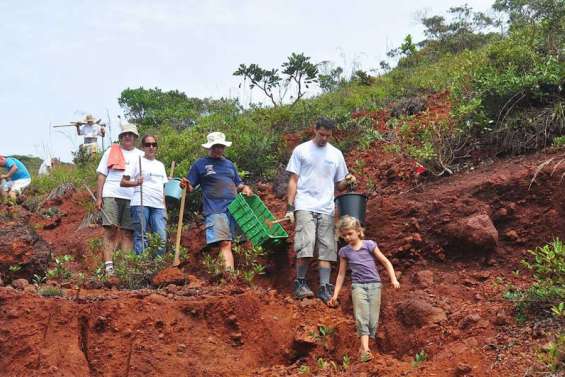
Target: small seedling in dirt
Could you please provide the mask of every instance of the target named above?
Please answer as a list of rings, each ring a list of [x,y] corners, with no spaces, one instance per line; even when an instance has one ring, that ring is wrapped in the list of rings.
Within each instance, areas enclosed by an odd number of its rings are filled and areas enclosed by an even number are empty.
[[[320,340],[324,340],[325,342],[326,337],[330,336],[331,335],[335,332],[335,328],[330,327],[323,325],[319,325],[316,331],[310,331],[309,336],[313,339],[317,341]]]
[[[38,286],[46,282],[47,278],[48,277],[44,276],[38,274],[34,274],[32,278],[32,283]]]
[[[520,305],[516,307],[515,317],[516,321],[516,323],[521,326],[525,324],[527,322],[528,318],[525,312],[525,310],[523,305]]]
[[[77,287],[83,287],[86,281],[86,276],[83,272],[79,272],[79,273],[73,276],[73,280]]]
[[[329,365],[329,363],[321,357],[317,359],[317,364],[318,368],[323,370],[326,369]]]
[[[224,270],[223,260],[219,257],[215,257],[208,253],[204,255],[202,262],[206,271],[211,278],[215,279],[223,274]]]
[[[325,337],[334,334],[335,330],[335,328],[322,325],[320,325],[319,327],[318,325],[318,330],[321,337]]]
[[[565,353],[565,333],[561,332],[554,341],[550,343],[543,353],[539,353],[538,356],[539,360],[552,372],[560,372],[565,370],[565,364],[563,361],[563,356]]]
[[[6,279],[6,283],[8,283],[15,279],[16,274],[20,271],[21,271],[23,267],[19,264],[14,264],[16,265],[10,265],[8,268],[8,270],[5,277]]]
[[[265,251],[260,246],[244,247],[237,245],[233,249],[234,256],[237,260],[243,279],[248,285],[252,285],[254,280],[257,275],[261,275],[265,273],[265,266],[259,263],[259,259],[265,255]]]
[[[38,293],[40,295],[44,297],[48,297],[63,296],[63,292],[60,288],[51,286],[41,288]]]
[[[413,367],[417,367],[423,362],[427,360],[427,355],[424,350],[422,350],[416,354],[414,360],[412,361],[412,365]]]
[[[8,269],[8,271],[12,274],[14,274],[18,272],[22,269],[22,266],[18,264],[14,265],[10,265]]]
[[[298,373],[301,374],[310,374],[310,367],[307,365],[301,365],[298,370]]]
[[[102,239],[97,238],[93,238],[93,239],[88,240],[87,245],[88,243],[88,247],[91,252],[96,252],[102,249],[102,245],[103,245]]]
[[[346,355],[343,356],[342,365],[343,369],[345,369],[345,370],[349,368],[351,364],[351,360],[350,356],[346,354]]]
[[[513,276],[518,277],[520,274],[520,270],[516,269],[518,270],[513,270],[512,272]]]
[[[563,302],[558,303],[560,304],[551,307],[551,311],[554,317],[559,318],[565,318],[565,303]]]
[[[71,271],[68,270],[66,265],[73,261],[73,257],[69,255],[64,255],[55,258],[55,268],[48,270],[47,273],[48,278],[53,279],[60,281],[64,281],[70,278],[72,275]]]

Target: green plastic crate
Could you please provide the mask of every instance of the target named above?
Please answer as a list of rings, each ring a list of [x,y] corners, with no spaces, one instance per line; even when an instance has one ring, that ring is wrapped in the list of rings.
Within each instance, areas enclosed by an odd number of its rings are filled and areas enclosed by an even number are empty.
[[[274,245],[279,243],[284,239],[288,238],[288,234],[280,224],[274,224],[270,228],[266,222],[268,220],[275,220],[275,218],[269,210],[257,195],[245,196],[239,193],[228,207],[229,211],[245,235],[247,239],[251,241],[253,245],[257,246],[264,245]]]

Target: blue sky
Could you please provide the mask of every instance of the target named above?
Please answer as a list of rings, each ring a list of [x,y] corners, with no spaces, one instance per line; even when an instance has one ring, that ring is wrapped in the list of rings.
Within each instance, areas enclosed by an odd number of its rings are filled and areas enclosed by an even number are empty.
[[[165,90],[177,89],[196,97],[238,97],[244,102],[259,98],[259,93],[238,88],[239,80],[231,75],[240,63],[256,63],[267,68],[277,67],[293,52],[303,52],[315,62],[329,60],[350,70],[355,64],[366,70],[378,67],[378,63],[386,57],[386,51],[399,45],[406,34],[412,34],[416,41],[422,39],[422,29],[417,20],[420,14],[443,14],[450,7],[465,4],[458,0],[418,1],[399,0],[392,2],[377,1],[291,0],[270,1],[248,0],[231,1],[121,0],[0,0],[0,107],[3,118],[3,136],[0,140],[0,154],[32,154],[44,158],[48,154],[69,161],[81,141],[71,129],[51,129],[50,124],[77,120],[89,112],[107,121],[107,111],[117,135],[117,115],[121,113],[117,100],[122,90],[128,87],[158,87]],[[476,10],[488,10],[493,0],[465,1]]]

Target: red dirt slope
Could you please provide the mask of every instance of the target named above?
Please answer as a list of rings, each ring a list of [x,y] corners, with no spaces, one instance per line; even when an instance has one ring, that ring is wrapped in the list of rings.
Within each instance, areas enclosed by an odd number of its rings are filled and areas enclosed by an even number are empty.
[[[185,271],[197,274],[187,286],[129,292],[113,290],[65,290],[65,298],[45,298],[10,288],[0,288],[0,375],[7,376],[168,376],[176,375],[199,376],[278,376],[297,375],[308,366],[313,375],[448,376],[452,375],[509,376],[523,375],[535,363],[537,349],[549,340],[544,324],[527,323],[519,327],[512,316],[512,304],[500,298],[508,283],[521,288],[532,282],[528,272],[515,273],[526,250],[558,236],[565,239],[565,194],[557,174],[542,172],[528,191],[535,168],[551,155],[542,154],[495,163],[466,174],[423,185],[417,190],[372,197],[368,203],[367,236],[376,240],[400,273],[401,289],[393,291],[385,284],[375,361],[365,364],[356,363],[358,343],[354,330],[348,288],[342,295],[342,306],[337,309],[329,309],[316,300],[296,301],[289,297],[292,280],[293,253],[283,251],[269,259],[269,274],[258,283],[262,288],[249,289],[238,285],[214,286],[204,280],[195,236],[201,237],[198,226],[192,226],[182,239],[194,258]],[[82,258],[77,265],[78,270],[89,270],[91,266],[87,239],[95,237],[99,230],[74,232],[80,221],[80,193],[60,207],[65,214],[58,228],[38,231],[52,246],[57,254],[71,253]],[[468,235],[464,225],[454,231],[450,226],[475,215],[486,216],[492,223],[497,239],[492,250],[468,247],[478,240]],[[276,212],[284,212],[283,205],[270,194],[263,197]],[[411,365],[414,355],[423,349],[429,359],[418,366]],[[333,334],[317,337],[319,325],[334,328]],[[350,356],[353,363],[345,370],[342,365],[344,356]],[[317,288],[315,274],[311,273],[312,287]],[[489,236],[489,228],[476,230]]]

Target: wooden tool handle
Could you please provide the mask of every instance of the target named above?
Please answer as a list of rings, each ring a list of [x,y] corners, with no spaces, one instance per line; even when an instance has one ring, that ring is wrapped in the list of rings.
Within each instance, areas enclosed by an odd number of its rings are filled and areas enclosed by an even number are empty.
[[[176,236],[175,256],[174,259],[173,266],[177,266],[180,265],[180,249],[181,235],[184,212],[186,195],[186,189],[185,187],[182,191],[181,201],[180,206],[179,217]]]
[[[174,161],[172,161],[170,171],[170,175],[168,176],[172,178],[173,176],[176,162]]]

